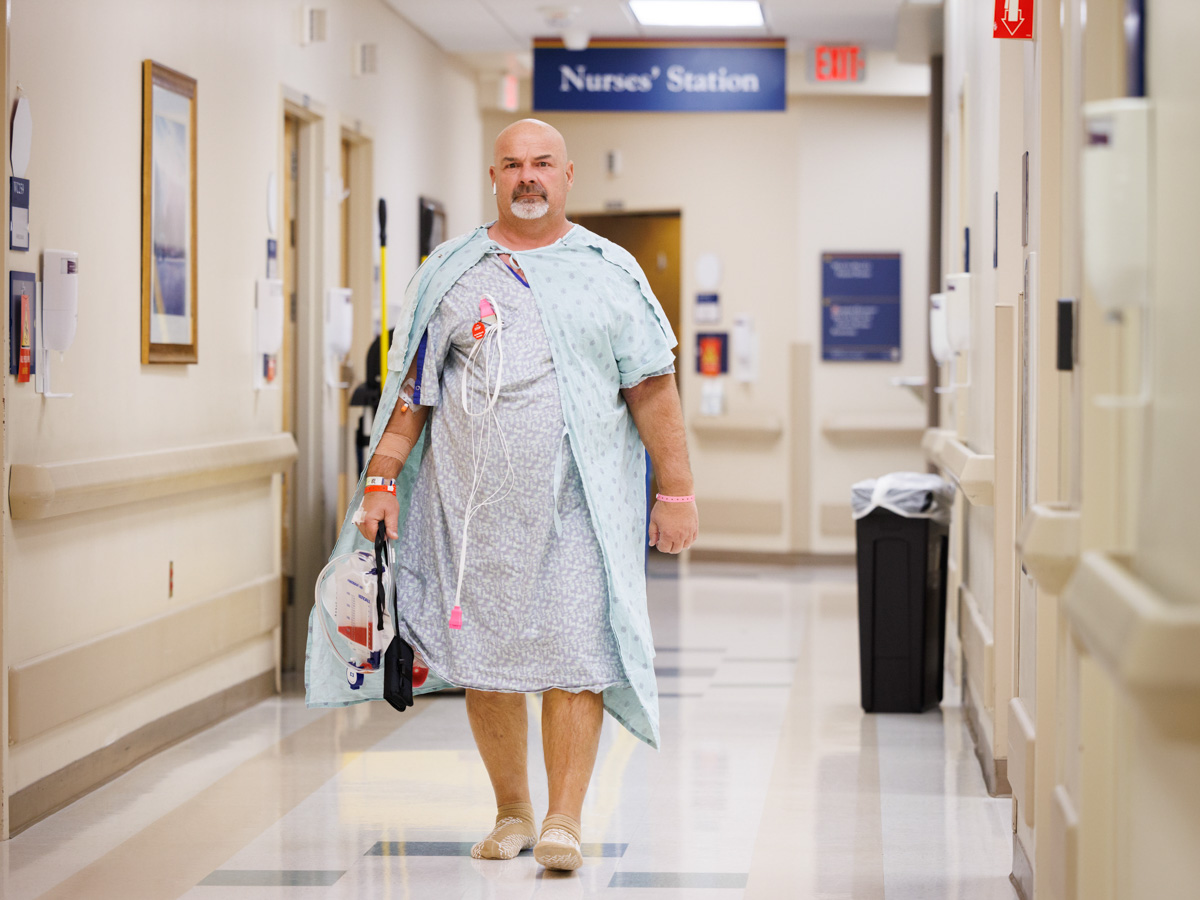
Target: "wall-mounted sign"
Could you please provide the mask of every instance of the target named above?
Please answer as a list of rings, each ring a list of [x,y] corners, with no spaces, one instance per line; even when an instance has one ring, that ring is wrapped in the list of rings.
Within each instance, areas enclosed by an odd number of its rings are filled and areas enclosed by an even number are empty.
[[[1032,40],[1034,36],[1034,0],[995,0],[993,36],[998,39],[1009,39]]]
[[[709,376],[723,375],[728,372],[728,337],[726,333],[698,333],[697,338],[697,372],[702,375]]]
[[[699,324],[715,324],[720,322],[721,314],[720,310],[719,295],[715,293],[702,293],[696,295],[696,304],[694,314],[694,323]]]
[[[558,39],[539,39],[534,41],[533,106],[534,111],[783,111],[786,107],[786,42],[781,39],[735,39],[723,41],[617,40],[593,39],[585,51],[568,51]]]
[[[822,259],[822,360],[827,361],[899,361],[901,357],[901,255],[894,253],[824,253]]]
[[[853,44],[845,46],[816,46],[807,56],[806,68],[808,81],[817,83],[866,81],[866,53],[864,49]]]

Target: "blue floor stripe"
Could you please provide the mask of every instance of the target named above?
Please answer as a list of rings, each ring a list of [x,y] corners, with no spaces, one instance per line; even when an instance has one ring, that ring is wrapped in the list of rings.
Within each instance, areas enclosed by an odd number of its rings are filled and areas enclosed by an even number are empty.
[[[613,875],[607,887],[654,888],[682,888],[745,889],[748,878],[748,873],[707,873],[639,872],[617,871]]]
[[[332,886],[345,874],[345,870],[216,870],[198,884],[202,886]]]

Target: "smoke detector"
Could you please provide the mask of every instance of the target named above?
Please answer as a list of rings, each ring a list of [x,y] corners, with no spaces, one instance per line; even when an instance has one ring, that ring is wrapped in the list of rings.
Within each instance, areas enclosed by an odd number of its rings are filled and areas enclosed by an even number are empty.
[[[570,50],[583,50],[587,48],[590,38],[588,31],[577,24],[577,18],[580,12],[580,6],[542,6],[539,10],[548,28],[559,32],[565,47]]]

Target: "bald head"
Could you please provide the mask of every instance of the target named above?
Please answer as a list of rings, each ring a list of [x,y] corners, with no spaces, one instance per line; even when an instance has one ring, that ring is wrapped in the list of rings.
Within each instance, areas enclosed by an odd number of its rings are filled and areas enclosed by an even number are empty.
[[[532,118],[526,118],[513,123],[500,132],[494,144],[494,162],[498,163],[514,145],[521,146],[531,143],[535,143],[552,151],[559,156],[565,166],[567,159],[567,153],[565,140],[559,131],[544,121]]]
[[[573,184],[573,165],[568,158],[565,141],[561,133],[545,122],[535,119],[523,119],[507,127],[497,136],[494,147],[494,160],[489,172],[496,196],[498,219],[502,232],[522,234],[535,242],[539,236],[558,235],[570,226],[565,216],[566,197]]]

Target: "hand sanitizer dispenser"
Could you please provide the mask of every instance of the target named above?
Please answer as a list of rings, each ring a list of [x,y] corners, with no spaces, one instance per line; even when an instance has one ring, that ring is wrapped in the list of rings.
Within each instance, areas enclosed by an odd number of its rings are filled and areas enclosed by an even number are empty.
[[[52,250],[43,251],[43,282],[37,311],[39,354],[36,387],[46,398],[69,398],[73,394],[52,392],[50,385],[50,351],[66,352],[73,343],[77,326],[78,288],[78,254],[72,251]]]
[[[1154,119],[1152,102],[1145,98],[1123,98],[1084,104],[1085,140],[1082,157],[1083,256],[1085,279],[1091,295],[1115,325],[1121,323],[1124,310],[1141,310],[1141,386],[1138,394],[1097,396],[1092,400],[1097,406],[1115,408],[1144,407],[1150,403],[1154,337],[1152,332],[1150,273],[1152,230]]]
[[[956,353],[968,352],[970,346],[971,320],[970,275],[966,273],[946,275],[947,289],[945,293],[946,301],[946,325],[948,342],[952,351]]]
[[[950,361],[953,355],[948,339],[946,311],[946,298],[944,293],[934,293],[930,298],[929,324],[930,344],[931,352],[936,362],[940,365]]]
[[[1123,98],[1086,104],[1084,108],[1086,135],[1082,164],[1084,231],[1083,243],[1085,272],[1089,289],[1101,307],[1108,311],[1143,306],[1147,303],[1150,237],[1151,155],[1151,105],[1143,98]]]
[[[70,348],[76,332],[78,296],[78,254],[70,251],[44,250],[43,261],[42,317],[42,342],[45,349],[63,352]]]

